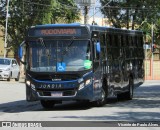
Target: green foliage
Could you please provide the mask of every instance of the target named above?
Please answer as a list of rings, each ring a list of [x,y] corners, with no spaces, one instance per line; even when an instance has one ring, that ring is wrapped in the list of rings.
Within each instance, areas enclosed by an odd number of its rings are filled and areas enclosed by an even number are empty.
[[[159,37],[160,31],[160,1],[158,0],[117,0],[111,0],[113,1],[107,0],[100,0],[100,1],[102,5],[103,6],[107,4],[108,5],[104,7],[106,8],[101,9],[101,11],[109,20],[113,25],[114,27],[123,28],[123,27],[128,28],[142,30],[145,32],[146,32],[149,42],[151,42],[151,25],[153,22],[154,26],[154,37],[157,43],[159,43],[160,35]]]
[[[53,13],[53,17],[52,22],[55,23],[70,23],[74,22],[78,20],[80,20],[80,13],[77,9],[77,4],[76,6],[75,0],[64,0],[66,1],[62,0],[58,0],[58,3],[57,8],[59,9],[55,9],[55,11]]]
[[[65,0],[65,2],[62,0],[10,0],[9,5],[9,9],[8,28],[8,35],[7,39],[8,47],[12,45],[15,53],[17,52],[17,48],[21,42],[25,39],[25,34],[28,28],[35,25],[42,24],[61,23],[59,22],[68,23],[73,22],[79,19],[79,14],[80,14],[74,1],[75,0]],[[1,5],[0,10],[1,15],[0,20],[0,25],[2,25],[4,29],[5,28],[6,18],[6,10],[7,0],[0,0]]]

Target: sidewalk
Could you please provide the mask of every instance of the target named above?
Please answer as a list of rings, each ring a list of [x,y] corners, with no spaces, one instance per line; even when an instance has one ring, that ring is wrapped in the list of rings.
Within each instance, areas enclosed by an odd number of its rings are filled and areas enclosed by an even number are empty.
[[[160,80],[146,80],[143,82],[150,83],[160,83]]]
[[[19,82],[24,83],[25,83],[25,78],[24,77],[20,77]]]
[[[150,85],[148,86],[153,85],[160,86],[160,80],[145,80],[143,84],[141,85]]]

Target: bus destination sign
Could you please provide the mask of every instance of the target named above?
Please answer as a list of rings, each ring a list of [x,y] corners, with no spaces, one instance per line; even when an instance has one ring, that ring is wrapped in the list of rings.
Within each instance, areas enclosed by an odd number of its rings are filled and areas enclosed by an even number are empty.
[[[81,36],[81,29],[69,28],[52,28],[54,29],[51,28],[49,29],[38,29],[34,30],[34,34],[32,33],[31,32],[30,36]]]

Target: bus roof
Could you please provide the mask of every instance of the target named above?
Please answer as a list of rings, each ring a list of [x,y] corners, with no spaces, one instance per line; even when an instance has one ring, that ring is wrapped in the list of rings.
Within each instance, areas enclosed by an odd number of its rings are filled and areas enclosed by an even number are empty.
[[[32,28],[36,27],[34,28],[39,28],[43,27],[41,28],[46,27],[82,27],[87,26],[92,28],[96,27],[94,28],[108,29],[113,29],[118,31],[119,30],[134,32],[143,32],[139,30],[133,30],[118,28],[111,27],[109,26],[104,26],[94,25],[86,24],[88,25],[77,23],[71,23],[67,24],[63,23],[65,24],[47,24],[32,26]]]
[[[63,28],[63,27],[66,28],[73,28],[71,27],[75,28],[74,27],[78,28],[83,27],[87,29],[88,30],[93,31],[97,31],[104,32],[102,31],[107,32],[115,33],[128,34],[132,34],[130,35],[134,34],[132,35],[138,34],[143,35],[143,31],[137,30],[132,30],[117,28],[107,26],[91,25],[88,24],[84,25],[86,24],[75,23],[71,23],[69,24],[48,24],[40,25],[32,26],[31,29],[38,29],[42,28],[40,29],[46,28],[44,29],[49,28],[55,28],[53,27],[58,28],[58,27]]]
[[[82,24],[78,23],[71,23],[69,24],[51,24],[37,25],[33,27],[69,27],[82,26]],[[84,26],[84,25],[83,24],[83,26]]]

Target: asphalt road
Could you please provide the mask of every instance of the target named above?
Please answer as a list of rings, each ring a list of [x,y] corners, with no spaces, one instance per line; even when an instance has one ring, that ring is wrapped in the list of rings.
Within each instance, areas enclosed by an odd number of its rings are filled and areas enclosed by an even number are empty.
[[[115,98],[108,99],[106,105],[102,107],[93,107],[91,104],[72,102],[63,102],[63,104],[56,105],[52,110],[47,110],[43,109],[39,102],[25,102],[25,86],[23,81],[17,82],[13,80],[9,82],[0,80],[0,121],[137,121],[156,121],[160,122],[160,81],[147,81],[141,86],[134,91],[134,96],[133,100],[127,101],[119,101]]]

